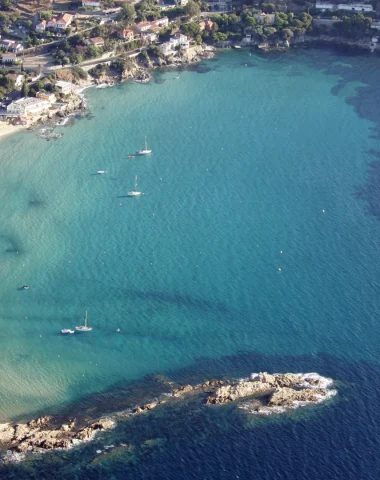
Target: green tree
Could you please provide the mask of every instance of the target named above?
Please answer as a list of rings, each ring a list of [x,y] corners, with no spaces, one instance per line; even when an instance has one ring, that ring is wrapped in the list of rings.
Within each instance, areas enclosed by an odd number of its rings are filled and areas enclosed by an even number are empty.
[[[135,7],[131,4],[127,2],[123,4],[123,6],[120,13],[120,19],[127,21],[128,23],[132,23],[135,19],[137,15],[136,12]]]
[[[29,87],[27,83],[25,82],[24,82],[21,89],[21,93],[22,97],[27,97],[29,93]]]
[[[185,7],[184,8],[184,12],[186,16],[191,18],[194,17],[199,17],[199,16],[201,12],[199,5],[194,1],[193,0],[189,0]]]
[[[281,31],[282,38],[285,40],[288,40],[292,38],[294,35],[291,29],[286,28]]]
[[[52,15],[52,11],[42,11],[41,13],[40,11],[40,16],[41,20],[44,20],[49,21],[51,19]]]
[[[190,23],[186,23],[182,26],[182,30],[184,34],[189,36],[193,38],[200,34],[200,27],[198,23],[194,22],[188,22]]]

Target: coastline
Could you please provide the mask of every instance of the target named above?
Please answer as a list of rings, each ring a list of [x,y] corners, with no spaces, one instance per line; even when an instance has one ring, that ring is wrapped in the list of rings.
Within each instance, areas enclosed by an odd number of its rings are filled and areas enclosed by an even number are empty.
[[[215,56],[217,51],[236,48],[245,50],[255,48],[263,52],[279,51],[284,52],[297,47],[303,46],[307,47],[312,46],[320,47],[327,46],[341,47],[369,51],[371,43],[370,39],[351,40],[346,38],[327,35],[312,36],[308,35],[303,35],[294,38],[290,44],[285,44],[262,45],[257,42],[246,43],[242,42],[223,42],[214,46],[199,45],[192,47],[180,57],[172,57],[167,60],[160,59],[156,64],[150,60],[145,64],[134,62],[120,74],[106,72],[98,78],[90,76],[90,80],[77,85],[68,102],[68,107],[64,113],[58,111],[38,114],[30,118],[26,125],[16,125],[0,123],[0,141],[12,135],[32,129],[37,126],[46,124],[56,118],[64,118],[73,113],[83,110],[80,105],[85,105],[83,92],[90,87],[101,88],[108,88],[129,81],[134,81],[138,83],[148,83],[152,78],[152,72],[157,69],[164,68],[175,70],[188,65],[195,64],[211,59]]]

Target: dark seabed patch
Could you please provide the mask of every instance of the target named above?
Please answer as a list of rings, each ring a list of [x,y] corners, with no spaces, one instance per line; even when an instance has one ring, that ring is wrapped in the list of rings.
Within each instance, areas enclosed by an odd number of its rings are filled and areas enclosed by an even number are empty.
[[[193,479],[198,478],[213,479],[290,478],[298,480],[378,479],[380,474],[380,464],[377,453],[380,447],[380,425],[376,420],[380,414],[377,392],[380,385],[380,368],[376,365],[363,362],[347,362],[336,357],[323,354],[312,356],[266,356],[253,352],[217,359],[200,359],[190,367],[166,373],[170,379],[183,384],[214,378],[246,376],[253,371],[291,372],[314,371],[337,380],[339,395],[326,405],[297,410],[283,417],[259,418],[248,416],[230,405],[219,408],[208,408],[198,399],[164,405],[156,410],[118,423],[117,427],[92,442],[70,452],[54,452],[17,465],[0,468],[0,479],[95,479]],[[100,412],[107,413],[138,403],[141,397],[154,396],[168,388],[165,377],[152,377],[133,384],[119,384],[105,392],[82,399],[81,404],[68,407],[64,413],[76,418],[83,417],[90,418]]]

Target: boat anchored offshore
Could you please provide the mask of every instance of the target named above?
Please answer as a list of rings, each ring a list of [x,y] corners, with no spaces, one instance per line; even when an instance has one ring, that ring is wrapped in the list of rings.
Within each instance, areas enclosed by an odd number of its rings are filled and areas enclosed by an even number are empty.
[[[145,136],[145,147],[144,149],[140,149],[137,153],[139,155],[144,155],[151,154],[152,152],[152,150],[147,148],[147,141]]]
[[[98,170],[97,173],[99,175],[105,174],[108,172],[103,170]]]
[[[138,196],[142,194],[142,192],[138,191],[138,186],[137,181],[138,177],[136,175],[135,177],[135,189],[127,193],[127,196],[131,197],[136,196]]]
[[[86,310],[85,320],[85,324],[82,326],[76,326],[75,329],[76,331],[83,332],[92,331],[92,327],[88,327],[87,323],[88,317],[87,312]]]
[[[63,334],[74,334],[75,332],[75,330],[67,329],[62,329],[61,332]]]

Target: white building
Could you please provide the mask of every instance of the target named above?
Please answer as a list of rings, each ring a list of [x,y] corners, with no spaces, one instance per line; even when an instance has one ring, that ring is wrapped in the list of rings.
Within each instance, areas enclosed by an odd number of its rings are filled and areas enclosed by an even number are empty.
[[[212,10],[217,11],[227,11],[231,9],[231,1],[233,0],[213,0],[212,1],[208,1],[204,2],[206,3],[210,6]]]
[[[156,33],[145,32],[140,34],[142,39],[150,42],[151,43],[156,41],[158,37]]]
[[[6,73],[6,77],[11,79],[14,80],[15,84],[16,89],[17,88],[21,87],[22,83],[23,83],[24,77],[23,75],[8,73],[7,75]]]
[[[187,5],[188,1],[189,0],[174,0],[175,4],[180,6],[184,6]]]
[[[4,64],[17,63],[17,57],[16,53],[3,53],[2,56],[2,63]]]
[[[59,92],[65,95],[71,93],[73,88],[73,84],[69,82],[63,81],[57,81],[55,85]]]
[[[329,9],[331,10],[335,10],[336,8],[336,4],[329,3],[325,2],[316,2],[316,4],[315,8],[318,9],[325,11],[325,10]]]
[[[136,26],[139,32],[143,32],[148,31],[151,27],[151,23],[149,22],[141,22],[136,25]]]
[[[190,45],[190,43],[187,36],[180,33],[176,33],[173,37],[170,38],[170,43],[172,44],[173,48],[180,46],[183,49],[188,49]]]
[[[71,23],[74,18],[74,16],[70,14],[65,14],[58,17],[53,18],[47,22],[46,28],[49,28],[53,30],[65,30]]]
[[[169,25],[169,21],[168,17],[165,17],[158,19],[151,22],[151,26],[156,27],[164,28],[168,26]]]
[[[26,97],[11,103],[7,107],[7,112],[13,114],[17,114],[21,116],[25,116],[29,114],[34,114],[39,113],[50,108],[51,104],[46,100],[36,98],[32,97]]]
[[[36,25],[35,30],[40,32],[44,32],[46,30],[46,26],[47,24],[46,20],[43,20],[39,22]]]
[[[316,2],[316,4],[315,8],[324,11],[328,9],[333,10],[339,10],[359,12],[369,12],[373,11],[373,8],[371,4],[354,3],[350,4],[338,4],[338,5],[330,3],[324,2]]]
[[[373,11],[373,8],[371,4],[339,4],[338,7],[339,10],[351,11],[360,12],[369,12]]]

